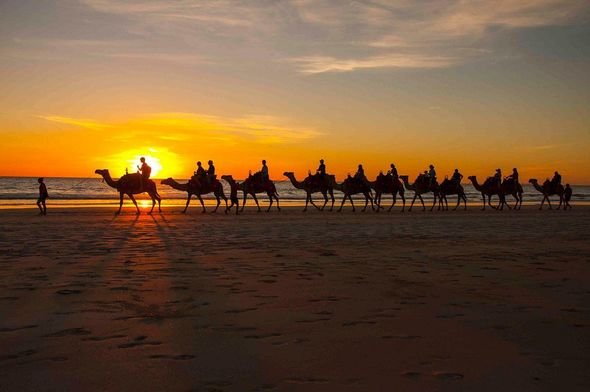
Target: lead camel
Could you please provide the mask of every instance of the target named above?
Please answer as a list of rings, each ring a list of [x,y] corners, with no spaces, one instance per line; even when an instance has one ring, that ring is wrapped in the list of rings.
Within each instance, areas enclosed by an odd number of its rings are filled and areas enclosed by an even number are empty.
[[[124,195],[127,195],[132,201],[136,208],[138,216],[140,213],[137,203],[133,195],[144,193],[148,193],[152,201],[152,207],[149,213],[152,213],[157,200],[159,213],[161,210],[161,198],[157,191],[157,187],[154,181],[150,180],[144,180],[144,185],[142,189],[140,186],[139,174],[135,173],[126,175],[117,180],[112,179],[108,169],[97,169],[94,173],[101,175],[107,184],[118,191],[120,196],[120,203],[119,208],[116,214],[120,214],[122,207]]]

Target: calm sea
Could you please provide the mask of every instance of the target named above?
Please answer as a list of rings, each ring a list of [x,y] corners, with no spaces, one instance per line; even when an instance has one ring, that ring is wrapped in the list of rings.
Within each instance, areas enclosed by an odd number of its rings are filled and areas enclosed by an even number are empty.
[[[112,205],[118,204],[118,193],[104,183],[98,178],[46,178],[45,180],[50,196],[49,203],[54,206],[73,207],[82,207]],[[36,178],[20,177],[0,177],[0,208],[36,207],[35,202],[38,196],[38,186]],[[275,183],[282,203],[299,205],[305,202],[305,193],[293,187],[289,181],[279,181]],[[160,184],[160,180],[156,180],[159,192],[163,199],[162,204],[170,206],[184,205],[186,198],[186,193],[177,191],[167,186]],[[576,204],[590,204],[590,186],[584,185],[572,185],[573,191],[572,202]],[[541,202],[541,194],[528,184],[523,184],[524,190],[524,204],[532,204]],[[481,203],[481,197],[471,184],[463,184],[470,205]],[[229,195],[229,185],[223,181],[225,194]],[[341,199],[341,193],[336,191],[335,195],[337,204]],[[207,205],[211,204],[213,197],[206,194]],[[456,199],[451,196],[448,203],[452,206]],[[140,195],[137,200],[145,200],[148,196]],[[406,191],[406,196],[412,197],[413,192]],[[428,195],[424,199],[432,202],[432,197]],[[321,195],[316,194],[314,200],[320,199]],[[199,203],[194,198],[190,205]],[[511,205],[514,200],[509,196],[508,200]],[[260,199],[266,201],[266,196],[261,196]],[[387,197],[385,204],[389,203],[390,197]],[[186,180],[179,180],[179,182],[186,182]],[[556,196],[551,199],[557,201]]]

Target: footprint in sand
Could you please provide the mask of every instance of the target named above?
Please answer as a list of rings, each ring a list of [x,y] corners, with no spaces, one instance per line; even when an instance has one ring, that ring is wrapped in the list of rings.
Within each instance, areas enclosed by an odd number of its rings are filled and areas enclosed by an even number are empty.
[[[60,290],[59,289],[56,293],[58,294],[65,295],[79,294],[83,291],[80,290],[64,289]]]
[[[460,373],[452,372],[435,372],[431,375],[436,378],[442,380],[460,380],[464,378],[464,375]]]
[[[56,337],[73,336],[86,335],[90,335],[91,333],[90,331],[84,328],[80,327],[76,328],[72,328],[63,330],[48,334],[42,336],[45,337]]]

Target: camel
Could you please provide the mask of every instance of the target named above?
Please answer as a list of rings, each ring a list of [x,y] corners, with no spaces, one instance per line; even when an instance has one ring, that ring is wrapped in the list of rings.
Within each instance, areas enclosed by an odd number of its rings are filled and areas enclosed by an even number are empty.
[[[512,195],[516,201],[516,202],[513,208],[516,210],[520,210],[522,205],[523,195],[523,189],[521,184],[513,179],[506,179],[502,182],[501,186],[504,196],[508,195]],[[504,201],[507,207],[510,208],[504,197]]]
[[[124,195],[127,195],[132,201],[136,208],[138,216],[140,211],[133,195],[147,192],[152,201],[152,207],[149,213],[150,215],[152,213],[157,199],[159,212],[161,212],[161,198],[157,191],[157,187],[154,181],[148,179],[145,183],[143,189],[139,190],[139,174],[128,174],[115,181],[111,176],[108,169],[97,169],[94,173],[101,175],[106,183],[111,187],[116,189],[120,195],[120,202],[119,209],[116,214],[120,214],[122,207]]]
[[[381,198],[383,194],[392,194],[392,204],[387,211],[390,212],[396,203],[397,195],[399,193],[403,203],[401,212],[404,212],[405,208],[405,204],[404,187],[402,183],[399,179],[394,180],[391,174],[384,175],[383,173],[380,173],[374,182],[370,182],[371,187],[375,190],[375,195],[374,200],[377,207],[376,211],[379,212],[379,210],[385,208],[381,206]]]
[[[235,187],[235,189],[243,191],[243,203],[240,211],[243,212],[246,202],[249,193],[257,204],[258,212],[262,212],[256,195],[258,193],[266,193],[269,198],[270,202],[269,206],[266,212],[269,212],[273,204],[273,201],[276,200],[278,212],[280,209],[278,194],[275,186],[273,182],[269,180],[270,186],[265,187],[260,184],[260,182],[255,180],[252,176],[248,178],[241,183],[236,182],[231,175],[225,175],[221,177],[230,184],[230,187]],[[232,205],[233,207],[233,200]]]
[[[551,210],[552,208],[549,196],[555,195],[559,195],[559,204],[557,208],[559,210],[563,204],[564,192],[564,188],[561,184],[553,185],[550,180],[547,179],[541,187],[536,179],[532,178],[528,180],[534,187],[535,189],[543,194],[543,197],[541,205],[539,208],[541,211],[546,200]]]
[[[206,209],[201,195],[213,192],[217,202],[216,208],[211,212],[215,213],[218,209],[220,205],[220,199],[224,200],[226,204],[226,208],[225,213],[227,213],[228,206],[226,197],[224,194],[222,185],[217,179],[211,184],[207,184],[206,186],[202,186],[194,181],[190,181],[184,184],[179,183],[172,178],[168,178],[161,181],[162,184],[170,186],[174,189],[187,192],[187,198],[186,205],[183,211],[185,214],[189,206],[192,195],[195,195],[200,201],[202,208],[202,213],[206,213]]]
[[[472,183],[476,190],[482,194],[483,205],[482,210],[485,210],[486,204],[486,197],[487,195],[488,205],[492,208],[498,210],[500,206],[506,205],[504,193],[500,185],[494,180],[490,178],[485,181],[482,185],[479,184],[476,176],[469,176],[468,178]],[[491,197],[494,195],[498,195],[500,202],[499,206],[491,206]]]
[[[464,210],[467,210],[467,204],[466,206],[467,199],[465,194],[464,189],[460,183],[456,181],[446,179],[439,185],[439,201],[442,206],[443,210],[448,210],[448,206],[447,195],[457,195],[457,203],[453,210],[455,210],[459,207],[461,200],[464,204]]]
[[[365,198],[365,205],[361,212],[365,212],[370,201],[372,210],[374,210],[373,200],[371,196],[371,190],[370,185],[349,176],[342,184],[334,183],[334,189],[340,191],[344,194],[340,208],[339,207],[338,212],[341,212],[344,204],[347,198],[350,200],[352,207],[353,212],[356,211],[351,195],[362,193]]]
[[[328,193],[330,196],[332,201],[330,211],[332,211],[334,206],[335,200],[333,193],[335,181],[335,175],[326,175],[323,181],[314,181],[308,178],[301,182],[297,181],[293,172],[284,172],[283,175],[287,177],[295,188],[303,190],[306,192],[306,200],[303,212],[307,212],[308,204],[310,203],[319,210],[323,211],[328,201]],[[314,203],[311,194],[320,192],[324,198],[324,205],[320,208]]]
[[[419,198],[423,207],[423,211],[426,211],[425,205],[423,199],[421,195],[431,192],[434,194],[433,203],[430,211],[433,211],[434,207],[437,203],[439,191],[439,186],[437,182],[436,182],[430,187],[428,178],[423,175],[419,175],[412,185],[409,183],[407,174],[400,177],[407,190],[414,191],[414,196],[411,204],[408,211],[411,211],[416,199]],[[440,200],[439,202],[439,210],[441,207]]]

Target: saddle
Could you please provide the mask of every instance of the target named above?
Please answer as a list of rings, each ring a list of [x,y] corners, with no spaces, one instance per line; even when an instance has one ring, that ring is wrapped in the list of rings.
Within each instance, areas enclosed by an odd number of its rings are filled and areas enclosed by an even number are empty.
[[[129,173],[131,174],[126,174],[121,177],[120,180],[121,185],[125,186],[129,186],[134,188],[139,189],[141,185],[141,174],[139,173]]]

